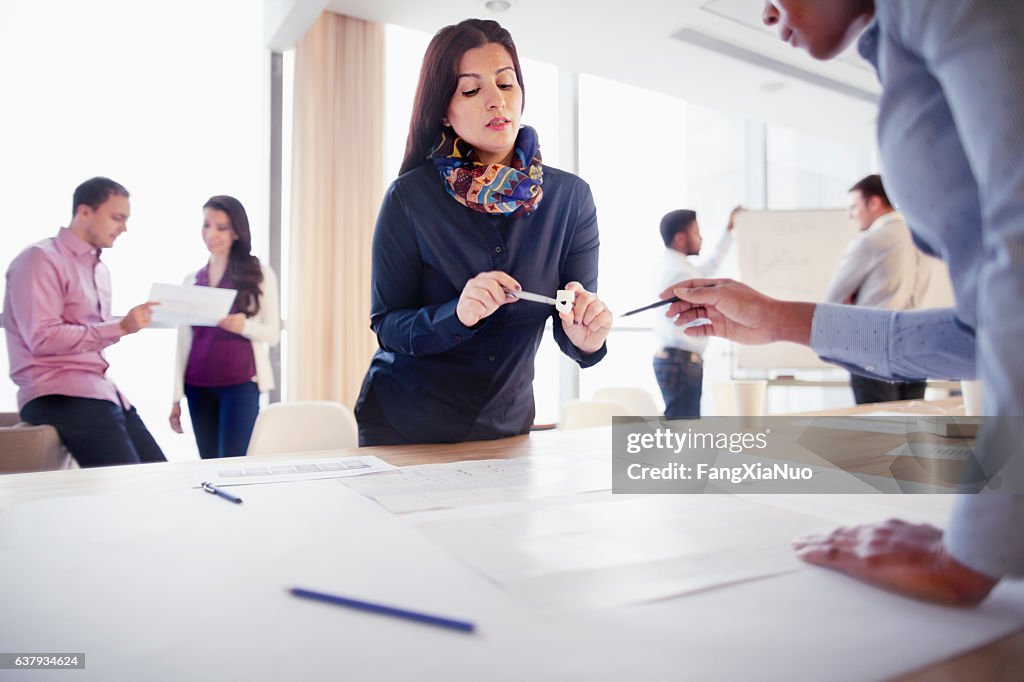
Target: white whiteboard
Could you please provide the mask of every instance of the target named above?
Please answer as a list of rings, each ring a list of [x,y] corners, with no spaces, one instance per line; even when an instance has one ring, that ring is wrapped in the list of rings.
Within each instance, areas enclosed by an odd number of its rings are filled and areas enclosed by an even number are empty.
[[[817,210],[747,211],[736,215],[735,231],[738,260],[738,279],[769,296],[786,300],[821,302],[846,247],[858,232],[857,226],[848,219],[844,209],[821,209]],[[738,366],[742,368],[787,369],[820,369],[834,366],[822,361],[807,347],[788,342],[756,346],[737,345]],[[933,259],[932,280],[923,307],[940,307],[952,305],[952,289],[945,264]]]

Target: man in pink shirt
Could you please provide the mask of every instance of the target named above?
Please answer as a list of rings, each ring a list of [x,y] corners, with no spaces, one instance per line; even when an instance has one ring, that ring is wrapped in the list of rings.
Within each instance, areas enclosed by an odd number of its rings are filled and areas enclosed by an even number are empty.
[[[103,349],[150,324],[153,303],[144,303],[133,308],[120,321],[111,317],[111,288],[109,272],[99,255],[125,231],[130,211],[129,192],[109,178],[95,177],[79,185],[74,192],[72,223],[53,237],[27,247],[14,259],[8,270],[3,316],[12,381],[17,385],[20,417],[28,423],[54,425],[64,444],[82,467],[165,461],[163,453],[132,406],[107,376]]]

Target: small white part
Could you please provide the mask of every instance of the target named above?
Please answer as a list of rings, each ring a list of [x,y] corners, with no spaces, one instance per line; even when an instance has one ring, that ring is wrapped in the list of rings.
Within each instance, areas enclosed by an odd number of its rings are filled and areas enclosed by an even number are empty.
[[[571,313],[575,299],[575,294],[573,291],[563,290],[558,290],[556,293],[556,301],[554,304],[556,311],[563,313]]]
[[[549,297],[525,291],[513,292],[506,292],[510,298],[517,298],[524,300],[551,305],[553,305],[557,311],[564,313],[571,313],[575,299],[575,293],[567,290],[558,290],[556,293],[556,298]]]
[[[682,325],[681,326],[684,330],[688,328],[712,324],[710,319],[701,317],[702,318],[697,318],[689,322]]]

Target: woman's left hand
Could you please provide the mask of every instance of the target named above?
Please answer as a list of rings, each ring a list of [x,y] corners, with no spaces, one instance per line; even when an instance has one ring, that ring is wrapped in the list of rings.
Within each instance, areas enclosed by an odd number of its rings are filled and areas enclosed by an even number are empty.
[[[218,327],[230,332],[241,335],[244,329],[246,318],[245,313],[236,313],[227,316],[218,322]]]
[[[565,285],[564,290],[575,292],[575,301],[571,313],[559,313],[565,333],[575,347],[587,354],[595,352],[601,348],[611,331],[613,316],[607,306],[592,293],[586,291],[580,283],[574,281]]]

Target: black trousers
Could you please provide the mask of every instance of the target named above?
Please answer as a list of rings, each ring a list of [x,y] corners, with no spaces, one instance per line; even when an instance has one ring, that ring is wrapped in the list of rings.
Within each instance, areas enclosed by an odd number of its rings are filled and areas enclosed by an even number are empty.
[[[47,395],[32,400],[20,410],[21,420],[36,425],[49,424],[56,429],[64,445],[82,468],[148,462],[163,462],[167,459],[133,407],[127,410],[120,405],[105,400],[57,395]]]
[[[866,377],[851,373],[851,386],[857,404],[862,404],[897,401],[924,398],[926,382],[889,382]]]

